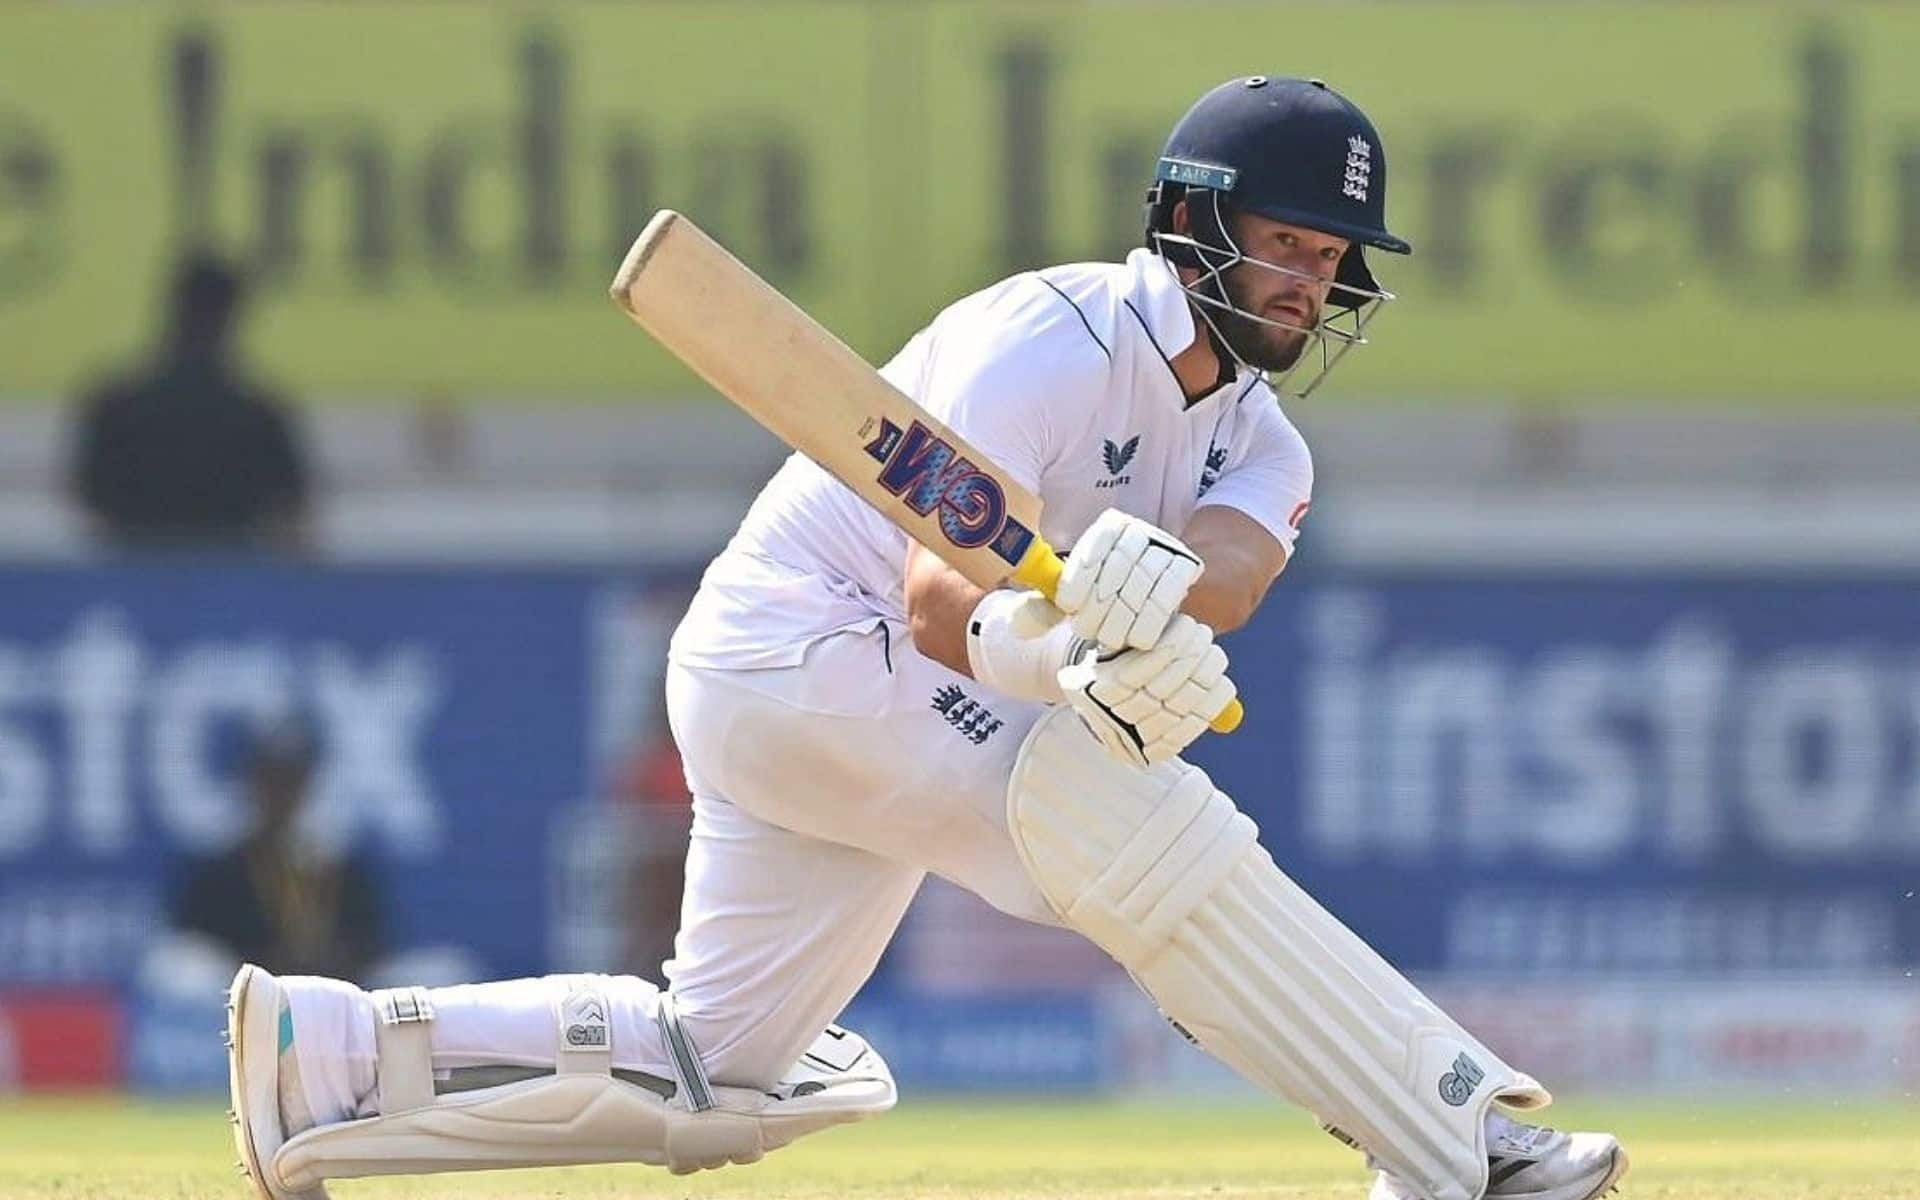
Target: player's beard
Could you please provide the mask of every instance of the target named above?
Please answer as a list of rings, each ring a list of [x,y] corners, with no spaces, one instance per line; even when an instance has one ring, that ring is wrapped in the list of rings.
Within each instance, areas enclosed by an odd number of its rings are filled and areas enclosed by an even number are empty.
[[[1267,324],[1249,315],[1255,303],[1245,283],[1244,270],[1229,269],[1221,278],[1225,286],[1224,299],[1231,307],[1231,311],[1209,307],[1219,335],[1233,354],[1246,364],[1262,371],[1283,372],[1293,367],[1305,350],[1312,336],[1308,333]]]

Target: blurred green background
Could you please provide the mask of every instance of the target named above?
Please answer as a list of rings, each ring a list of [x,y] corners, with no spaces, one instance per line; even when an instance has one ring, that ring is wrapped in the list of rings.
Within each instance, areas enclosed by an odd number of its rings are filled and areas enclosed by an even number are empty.
[[[1675,400],[1913,404],[1920,368],[1900,349],[1920,318],[1920,7],[1888,4],[763,4],[0,6],[0,398],[52,400],[147,342],[171,256],[204,238],[258,270],[263,300],[247,334],[250,356],[296,391],[321,402],[426,389],[576,400],[690,393],[693,382],[617,315],[602,290],[626,245],[656,206],[684,207],[867,356],[882,359],[946,301],[1014,269],[1058,260],[1118,257],[1138,241],[1141,197],[1166,128],[1203,88],[1238,72],[1319,74],[1366,106],[1387,139],[1390,220],[1418,252],[1378,267],[1402,298],[1375,327],[1392,349],[1352,356],[1334,385],[1343,401],[1448,399],[1660,405]]]

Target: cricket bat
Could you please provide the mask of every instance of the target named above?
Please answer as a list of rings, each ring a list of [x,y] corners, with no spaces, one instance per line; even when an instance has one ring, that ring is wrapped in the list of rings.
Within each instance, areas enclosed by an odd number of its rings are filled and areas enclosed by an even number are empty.
[[[610,295],[631,318],[727,398],[788,444],[828,471],[906,533],[981,588],[1014,583],[1054,597],[1063,563],[1038,531],[1042,501],[884,378],[873,367],[689,220],[673,210],[660,210],[634,242],[611,285]],[[1237,699],[1211,723],[1215,731],[1230,732],[1243,714]]]

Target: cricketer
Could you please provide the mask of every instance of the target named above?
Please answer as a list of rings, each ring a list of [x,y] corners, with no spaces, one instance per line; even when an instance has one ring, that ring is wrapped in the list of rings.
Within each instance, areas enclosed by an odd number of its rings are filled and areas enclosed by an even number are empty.
[[[746,1162],[820,1128],[885,1112],[896,1090],[880,1053],[833,1021],[867,980],[928,871],[1018,917],[1077,930],[1114,957],[1184,1034],[1262,1088],[1308,1110],[1376,1169],[1372,1200],[1590,1200],[1613,1188],[1628,1164],[1615,1138],[1522,1123],[1549,1094],[1459,1026],[1285,875],[1232,801],[1179,755],[1236,696],[1217,637],[1246,623],[1287,564],[1312,497],[1313,464],[1278,398],[1311,392],[1392,297],[1376,283],[1364,251],[1410,252],[1386,227],[1387,160],[1379,133],[1355,104],[1320,81],[1255,75],[1220,84],[1173,127],[1148,196],[1145,244],[1124,261],[1026,271],[955,302],[908,342],[880,373],[1043,501],[1040,535],[1067,553],[1056,596],[973,584],[805,456],[788,459],[710,567],[670,646],[666,703],[694,800],[682,919],[664,991],[636,976],[577,975],[367,992],[346,982],[241,969],[230,992],[231,1078],[237,1143],[262,1200],[316,1200],[330,1178],[628,1160],[690,1170]]]

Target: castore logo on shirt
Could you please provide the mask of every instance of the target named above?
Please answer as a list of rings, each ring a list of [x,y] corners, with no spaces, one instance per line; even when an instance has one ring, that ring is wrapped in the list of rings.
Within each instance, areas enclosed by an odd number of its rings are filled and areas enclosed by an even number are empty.
[[[1136,454],[1141,439],[1140,435],[1135,435],[1122,444],[1116,445],[1115,441],[1103,439],[1103,460],[1111,478],[1096,481],[1096,488],[1114,488],[1131,482],[1131,476],[1121,474]]]

